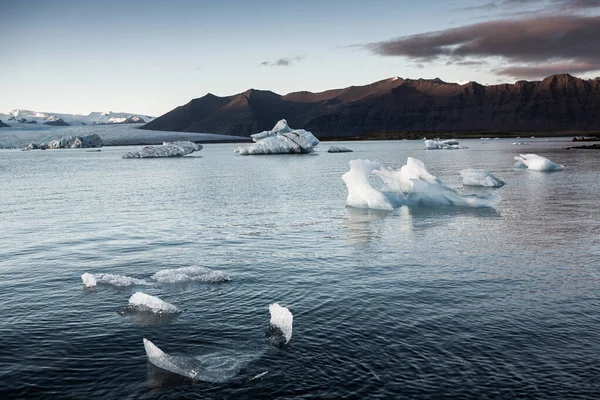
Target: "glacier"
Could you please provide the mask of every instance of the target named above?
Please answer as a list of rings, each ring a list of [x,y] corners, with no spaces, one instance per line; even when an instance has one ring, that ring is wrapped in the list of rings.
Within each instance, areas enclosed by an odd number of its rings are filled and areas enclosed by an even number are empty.
[[[301,129],[293,129],[289,127],[286,120],[282,119],[276,124],[272,130],[258,133],[251,136],[255,143],[241,146],[235,149],[235,153],[242,155],[288,154],[309,153],[314,152],[314,147],[319,144],[319,140],[308,131]]]
[[[468,148],[462,145],[455,139],[450,139],[446,140],[425,140],[424,142],[426,150],[443,149],[451,149],[449,150],[458,149],[465,149]]]
[[[392,170],[382,167],[379,163],[368,160],[353,160],[349,162],[350,170],[344,174],[342,178],[348,190],[347,206],[361,208],[391,210],[404,206],[423,206],[430,207],[447,206],[470,207],[493,207],[500,199],[495,194],[482,197],[476,196],[464,196],[447,186],[439,179],[428,172],[425,167],[423,162],[408,156],[407,163],[399,170]],[[369,180],[371,175],[379,177],[383,183],[381,190],[374,188]]]
[[[526,168],[530,170],[541,171],[553,171],[564,170],[565,166],[554,162],[544,157],[534,154],[520,154],[520,156],[516,156],[513,158],[517,161],[513,167],[520,168]]]
[[[6,113],[0,113],[0,119],[13,122],[15,124],[51,124],[62,121],[64,126],[75,125],[90,125],[136,123],[143,123],[153,121],[155,117],[145,115],[111,111],[103,112],[92,112],[86,115],[46,112],[42,112],[23,109],[14,109]]]
[[[136,152],[129,152],[121,156],[125,159],[136,158],[148,158],[171,157],[180,157],[202,150],[203,146],[190,141],[178,141],[176,142],[165,142],[161,145],[155,146],[146,146]]]
[[[231,281],[231,278],[223,272],[218,270],[213,270],[206,267],[196,266],[184,267],[173,269],[164,269],[157,272],[151,278],[161,283],[179,283],[195,281],[212,283],[219,282],[226,282]]]
[[[342,146],[330,146],[329,150],[328,148],[328,153],[338,153],[349,152],[353,152],[353,150],[347,148]]]
[[[506,184],[504,182],[489,172],[483,169],[465,169],[460,171],[460,175],[462,176],[464,186],[473,186],[494,187],[498,188],[503,186]]]
[[[282,307],[277,302],[269,305],[270,319],[270,326],[273,328],[269,337],[269,341],[273,344],[287,344],[290,340],[292,336],[293,315],[292,314],[287,307]],[[280,336],[284,340],[279,340]]]
[[[136,292],[130,297],[128,311],[139,312],[150,312],[158,314],[167,313],[180,313],[181,311],[175,306],[157,297],[140,292]]]
[[[196,357],[172,355],[164,352],[149,340],[143,337],[144,348],[149,362],[160,369],[195,380],[213,383],[222,383],[227,382],[235,378],[244,367],[259,357],[259,353],[242,353],[224,350]]]

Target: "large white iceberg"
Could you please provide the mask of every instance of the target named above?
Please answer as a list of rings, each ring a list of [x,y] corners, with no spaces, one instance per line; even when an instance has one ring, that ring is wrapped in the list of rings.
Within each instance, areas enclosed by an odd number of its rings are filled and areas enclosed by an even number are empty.
[[[423,163],[419,160],[409,157],[406,165],[397,171],[384,168],[379,163],[366,160],[350,160],[350,170],[342,176],[348,190],[347,205],[351,207],[390,210],[404,205],[409,206],[432,206],[491,207],[500,200],[496,195],[489,195],[484,197],[474,196],[465,196],[461,195],[428,172]],[[377,176],[384,182],[381,190],[374,188],[369,180],[371,174]]]
[[[288,125],[286,120],[282,119],[276,124],[272,130],[258,133],[251,136],[255,143],[241,146],[235,149],[235,152],[241,155],[285,154],[304,153],[310,153],[314,151],[314,147],[318,145],[319,141],[311,132],[301,129],[291,129]]]
[[[161,145],[155,146],[146,146],[136,152],[130,152],[123,155],[122,158],[148,158],[171,157],[180,157],[198,151],[202,150],[203,146],[189,141],[179,141],[175,142],[165,142]]]
[[[270,321],[270,325],[279,330],[283,336],[285,340],[284,344],[289,342],[292,336],[293,315],[292,314],[287,307],[281,307],[278,303],[274,303],[269,306],[269,311],[271,316]]]
[[[542,171],[551,171],[564,170],[565,166],[554,162],[544,157],[533,154],[520,154],[520,156],[516,156],[513,158],[517,161],[514,166],[517,168],[526,168],[531,170]]]
[[[450,139],[448,140],[425,140],[425,146],[426,150],[441,149],[465,149],[468,148],[462,145],[455,139]]]
[[[215,383],[221,383],[229,381],[233,378],[250,362],[258,358],[258,354],[251,353],[247,354],[242,354],[231,351],[224,351],[207,354],[201,356],[195,357],[171,355],[164,352],[150,341],[144,338],[143,341],[146,354],[149,362],[159,368],[191,379]]]
[[[505,183],[501,180],[489,172],[483,169],[466,169],[459,172],[462,177],[464,186],[472,186],[495,187],[502,187]]]
[[[164,269],[157,272],[151,277],[158,282],[165,283],[178,283],[194,281],[214,283],[215,282],[226,282],[231,281],[230,277],[222,271],[209,269],[210,268],[199,266],[194,266],[190,267],[184,267],[173,269]]]

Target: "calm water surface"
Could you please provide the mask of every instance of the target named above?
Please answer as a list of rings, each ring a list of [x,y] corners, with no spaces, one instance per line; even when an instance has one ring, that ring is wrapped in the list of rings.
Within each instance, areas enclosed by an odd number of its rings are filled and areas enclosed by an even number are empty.
[[[562,149],[565,141],[532,139],[529,146],[512,146],[513,139],[492,141],[464,140],[469,149],[453,151],[425,151],[421,141],[343,143],[355,153],[327,154],[328,143],[320,144],[318,154],[297,156],[234,156],[234,145],[212,144],[186,158],[122,160],[119,156],[132,148],[103,148],[101,153],[81,150],[0,151],[0,397],[5,398],[316,398],[598,398],[600,394],[600,153]],[[341,177],[352,158],[367,158],[398,169],[410,155],[423,161],[430,172],[464,193],[498,193],[503,200],[493,209],[399,209],[391,213],[345,208],[346,190]],[[196,382],[159,370],[148,363],[141,338],[148,338],[167,353],[179,355],[233,354],[248,361],[236,377],[225,383]],[[161,269],[200,265],[228,273],[231,283],[155,284],[122,288],[101,284],[94,290],[83,290],[80,276],[83,272],[120,274],[145,279]],[[185,310],[179,317],[154,319],[120,315],[118,311],[136,290],[155,295]],[[268,304],[277,301],[294,313],[293,339],[283,348],[271,347],[265,339],[269,319]],[[508,184],[500,189],[462,190],[459,170],[472,167],[488,169]],[[547,173],[512,169],[514,155],[532,152],[567,166],[566,171]]]

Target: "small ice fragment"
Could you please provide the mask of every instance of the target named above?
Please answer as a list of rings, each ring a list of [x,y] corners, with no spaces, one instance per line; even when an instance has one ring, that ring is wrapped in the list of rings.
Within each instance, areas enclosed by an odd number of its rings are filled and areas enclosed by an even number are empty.
[[[464,149],[468,148],[460,144],[456,139],[449,139],[447,140],[425,140],[425,146],[426,150],[443,149]]]
[[[544,157],[534,154],[520,154],[520,156],[515,156],[514,158],[517,162],[514,166],[521,169],[523,164],[526,167],[531,170],[542,171],[551,171],[564,170],[565,166],[554,162]]]
[[[338,153],[349,152],[353,152],[353,150],[347,148],[342,146],[330,146],[329,150],[328,148],[328,153]]]
[[[134,310],[139,311],[147,311],[155,313],[177,313],[181,312],[177,307],[169,303],[164,301],[157,297],[140,292],[136,292],[131,296],[129,300],[129,304]]]
[[[155,146],[146,146],[136,152],[130,152],[123,155],[122,158],[148,158],[171,157],[180,157],[198,151],[202,150],[203,146],[189,141],[178,141],[174,142],[165,142],[161,145]]]
[[[184,267],[173,269],[167,269],[161,270],[152,275],[152,279],[162,283],[178,283],[194,281],[205,282],[209,283],[226,282],[231,281],[230,277],[222,271],[209,269],[210,268],[199,266],[193,266],[191,267]]]
[[[273,326],[279,329],[283,335],[285,339],[285,343],[288,343],[292,336],[292,332],[293,316],[287,307],[281,307],[278,303],[274,303],[269,306],[269,311],[271,316],[270,323]]]
[[[502,187],[505,183],[489,172],[483,169],[466,169],[459,172],[462,177],[464,186],[472,186],[495,187]]]
[[[88,288],[95,287],[97,283],[96,281],[96,277],[92,274],[87,272],[81,275],[81,277],[84,285]]]
[[[136,285],[147,285],[148,283],[144,280],[131,277],[123,275],[102,273],[98,273],[100,274],[96,274],[96,279],[98,283],[107,284],[119,287],[124,287]]]

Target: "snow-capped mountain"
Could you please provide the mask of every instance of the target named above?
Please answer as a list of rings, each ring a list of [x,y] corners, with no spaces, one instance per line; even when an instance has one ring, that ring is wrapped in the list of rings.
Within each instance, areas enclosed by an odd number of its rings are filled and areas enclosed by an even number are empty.
[[[16,109],[5,113],[0,113],[0,120],[13,126],[17,124],[42,124],[58,126],[105,124],[145,123],[153,120],[155,117],[144,115],[119,112],[93,112],[87,115],[40,112],[20,109]]]

